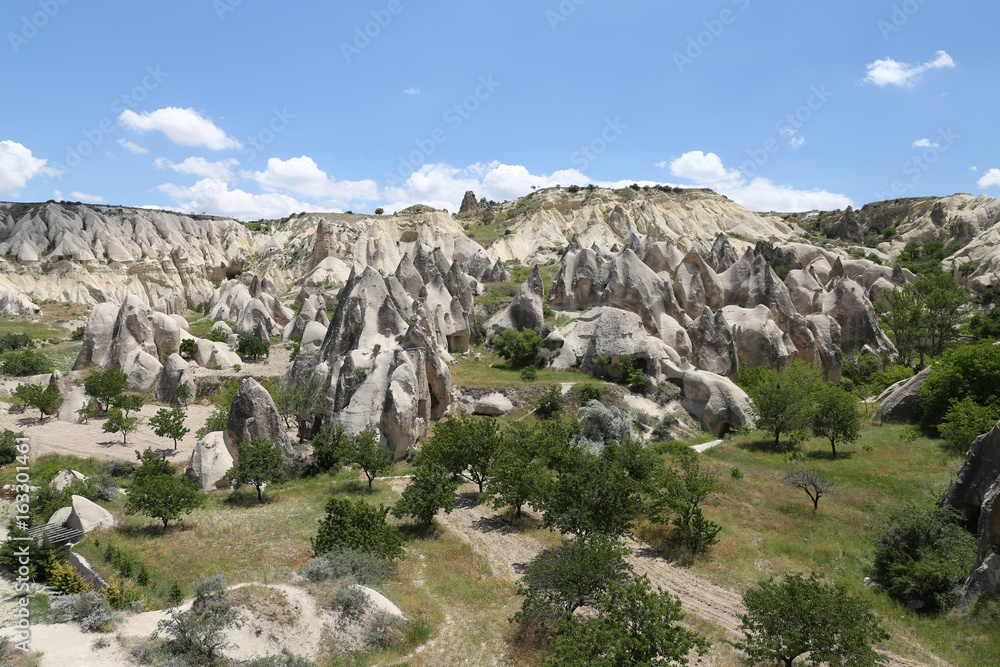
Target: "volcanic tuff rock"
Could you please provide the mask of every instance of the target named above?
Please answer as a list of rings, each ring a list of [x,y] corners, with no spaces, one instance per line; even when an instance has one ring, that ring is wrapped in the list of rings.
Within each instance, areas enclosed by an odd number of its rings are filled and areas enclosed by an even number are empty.
[[[167,360],[154,388],[154,398],[159,401],[176,406],[181,405],[177,395],[177,388],[182,385],[187,385],[189,393],[189,399],[193,399],[196,395],[196,387],[195,376],[187,361],[182,358],[179,353],[174,353]]]
[[[197,443],[185,472],[189,479],[197,483],[201,491],[208,491],[230,486],[224,475],[235,462],[232,454],[226,444],[223,432],[210,432]]]
[[[238,450],[241,443],[250,441],[255,438],[268,439],[288,457],[293,455],[292,445],[288,438],[285,425],[270,394],[254,378],[246,378],[241,384],[232,403],[224,435],[225,445],[234,459],[238,459],[239,454]]]
[[[891,423],[915,423],[923,413],[923,408],[919,401],[919,392],[929,376],[932,368],[929,366],[912,377],[893,384],[877,397],[876,402],[880,404],[875,416],[882,421],[887,421]]]
[[[975,439],[956,478],[941,504],[952,508],[964,516],[970,524],[977,526],[979,541],[976,563],[958,602],[959,609],[965,608],[980,596],[992,596],[1000,591],[1000,423],[991,430]]]
[[[543,302],[544,294],[544,286],[538,266],[536,265],[526,282],[522,284],[510,305],[489,320],[487,328],[491,335],[495,335],[508,328],[514,328],[520,330],[529,328],[537,330],[541,330],[544,324]]]

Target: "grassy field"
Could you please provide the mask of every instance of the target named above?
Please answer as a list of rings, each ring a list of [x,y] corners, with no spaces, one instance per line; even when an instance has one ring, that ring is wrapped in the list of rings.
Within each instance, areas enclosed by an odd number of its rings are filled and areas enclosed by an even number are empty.
[[[544,385],[565,382],[580,382],[595,381],[594,378],[574,370],[559,371],[547,369],[538,370],[536,379],[532,381],[521,380],[520,371],[512,368],[498,356],[481,346],[477,346],[473,351],[482,354],[481,361],[476,361],[474,356],[460,361],[451,367],[452,379],[453,384],[459,386],[500,387],[519,387],[531,385]]]
[[[720,542],[712,548],[710,557],[696,561],[692,569],[717,583],[742,591],[762,578],[798,571],[815,571],[834,580],[872,603],[885,619],[892,636],[889,647],[903,654],[912,654],[914,643],[925,645],[938,656],[963,667],[995,666],[1000,652],[1000,634],[996,619],[953,613],[937,616],[923,615],[863,586],[871,560],[871,539],[878,527],[880,513],[889,507],[939,494],[950,482],[963,459],[945,451],[941,441],[922,437],[908,444],[900,438],[900,426],[866,426],[858,443],[837,448],[839,456],[833,461],[828,440],[810,439],[801,446],[802,459],[792,465],[779,453],[769,452],[767,436],[760,432],[728,439],[724,444],[705,453],[705,462],[716,467],[727,490],[717,505],[706,510],[706,515],[721,525]],[[791,466],[814,469],[837,484],[833,494],[821,498],[817,513],[806,494],[782,481]],[[655,543],[662,535],[661,530],[648,526],[638,532]],[[744,477],[735,479],[731,471],[738,468]]]

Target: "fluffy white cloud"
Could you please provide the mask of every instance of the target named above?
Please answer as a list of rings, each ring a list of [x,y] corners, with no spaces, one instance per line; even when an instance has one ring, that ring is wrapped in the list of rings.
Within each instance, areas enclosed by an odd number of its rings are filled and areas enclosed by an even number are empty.
[[[332,211],[332,209],[297,200],[287,195],[275,193],[257,194],[250,193],[238,188],[230,190],[226,181],[210,178],[205,178],[190,186],[181,186],[170,183],[159,186],[155,189],[169,196],[180,210],[191,213],[198,213],[202,212],[245,220],[253,220],[267,218],[281,218],[301,211]]]
[[[47,160],[33,157],[31,150],[19,143],[8,140],[0,141],[0,192],[8,192],[21,188],[30,180],[39,175],[55,176],[61,174],[58,170],[46,167]]]
[[[239,165],[239,160],[232,158],[213,162],[201,157],[190,157],[178,164],[161,157],[155,160],[153,164],[160,169],[169,168],[177,172],[228,182],[234,180],[233,168]]]
[[[738,170],[726,170],[720,157],[714,153],[705,154],[701,151],[691,151],[678,158],[673,159],[670,163],[671,172],[678,177],[702,183],[721,184],[738,183],[742,179]]]
[[[337,181],[320,168],[314,160],[307,156],[283,160],[275,157],[268,160],[267,169],[262,172],[242,172],[243,177],[255,179],[262,188],[268,191],[286,190],[295,194],[318,199],[326,199],[331,206],[338,207],[347,206],[349,202],[360,202],[376,200],[379,196],[378,186],[373,180],[353,181]]]
[[[924,138],[913,142],[912,147],[917,148],[939,148],[941,144],[934,142],[933,143],[930,139]]]
[[[77,191],[70,192],[70,197],[75,201],[80,201],[86,203],[106,203],[106,199],[101,196],[93,195]]]
[[[914,64],[897,61],[891,58],[881,59],[867,65],[867,75],[864,81],[880,87],[891,85],[903,87],[914,87],[924,72],[934,69],[947,69],[956,67],[955,62],[947,52],[941,50],[936,52],[936,59],[920,64]]]
[[[992,187],[1000,187],[1000,169],[992,168],[985,173],[977,182],[978,186],[984,189]]]
[[[404,90],[406,91],[403,92],[408,95],[420,95],[422,91],[418,88],[412,88]]]
[[[122,138],[118,140],[119,145],[131,152],[137,154],[148,154],[149,150],[142,146],[128,140]]]
[[[156,111],[139,114],[131,110],[126,110],[120,114],[118,121],[122,126],[144,134],[150,131],[160,131],[176,144],[188,146],[203,146],[212,150],[237,149],[242,147],[239,141],[226,135],[222,129],[193,109],[187,108],[167,107]]]
[[[478,163],[462,169],[446,164],[428,164],[412,174],[402,185],[386,187],[384,191],[385,207],[388,212],[398,211],[414,204],[424,204],[438,209],[457,210],[467,190],[472,190],[480,197],[496,201],[505,201],[529,194],[533,187],[542,188],[557,185],[586,185],[593,181],[576,169],[560,170],[548,175],[533,175],[523,165],[508,165],[495,161],[487,164]]]
[[[756,211],[775,211],[788,212],[814,210],[837,210],[853,204],[851,199],[843,195],[821,190],[799,190],[789,186],[777,184],[761,176],[748,181],[739,171],[726,169],[721,159],[714,153],[705,154],[701,151],[692,151],[672,161],[670,165],[674,175],[693,181],[699,185],[711,188],[747,208]]]

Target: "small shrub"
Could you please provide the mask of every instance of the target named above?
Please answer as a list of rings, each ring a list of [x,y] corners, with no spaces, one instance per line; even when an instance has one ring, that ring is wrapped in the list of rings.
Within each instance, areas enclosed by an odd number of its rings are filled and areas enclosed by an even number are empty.
[[[206,337],[207,340],[214,342],[227,343],[229,339],[229,335],[224,329],[220,328],[215,328],[210,331]]]
[[[15,377],[21,377],[51,373],[54,369],[54,363],[43,354],[29,349],[22,352],[9,353],[4,360],[0,370],[3,374]]]
[[[742,470],[738,467],[733,467],[730,472],[732,480],[742,480],[745,476]]]
[[[64,560],[57,560],[53,558],[52,563],[49,569],[48,581],[48,585],[61,593],[68,595],[73,595],[85,592],[92,589],[90,585],[76,569],[72,567],[68,561]]]
[[[80,326],[71,333],[70,339],[73,341],[80,341],[84,338],[85,332],[85,327]]]
[[[388,580],[394,569],[392,564],[378,558],[370,553],[348,548],[344,548],[310,560],[303,570],[303,576],[313,581],[319,581],[341,579],[368,586],[381,584]]]
[[[169,590],[168,597],[168,603],[172,606],[178,606],[183,602],[184,598],[183,592],[180,586],[177,582],[173,582]]]
[[[358,587],[353,585],[347,585],[341,587],[335,592],[331,606],[336,611],[345,617],[356,619],[360,617],[364,612],[369,602],[369,596],[362,590]]]
[[[549,390],[541,395],[536,404],[536,414],[543,419],[552,419],[560,415],[565,404],[565,400],[560,385],[553,385]]]
[[[393,644],[397,642],[401,637],[400,629],[404,626],[404,623],[399,617],[385,612],[379,611],[374,614],[369,626],[366,638],[366,644],[381,649],[389,648]]]
[[[533,366],[526,366],[519,371],[520,378],[524,381],[529,382],[533,381],[537,379],[537,369]]]
[[[603,397],[604,393],[603,389],[598,385],[591,383],[586,383],[579,385],[580,399],[580,404],[585,405],[591,401],[601,401]]]
[[[269,356],[270,341],[261,339],[254,332],[243,332],[238,335],[238,341],[236,349],[237,354],[245,361],[253,362],[265,357]]]
[[[102,597],[92,591],[88,591],[79,594],[62,596],[52,601],[51,606],[52,619],[57,622],[64,622],[75,621],[80,623],[82,629],[86,632],[104,632],[109,630],[112,625],[117,619],[117,615],[111,612],[107,603]]]
[[[197,342],[193,339],[186,339],[181,341],[179,351],[182,358],[186,360],[193,360],[198,351],[198,347]]]

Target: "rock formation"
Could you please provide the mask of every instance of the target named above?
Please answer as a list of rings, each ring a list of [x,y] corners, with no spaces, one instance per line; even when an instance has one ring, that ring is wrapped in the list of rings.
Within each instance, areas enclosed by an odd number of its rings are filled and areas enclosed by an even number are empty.
[[[224,434],[225,445],[234,459],[238,459],[239,444],[248,442],[255,438],[261,438],[269,440],[287,456],[291,457],[294,453],[288,436],[286,427],[270,394],[254,378],[246,378],[241,384],[237,392],[232,405]]]
[[[932,367],[928,367],[912,377],[893,384],[877,397],[876,401],[880,406],[874,415],[877,419],[891,423],[914,423],[922,416],[923,408],[919,401],[919,392],[929,376]]]

